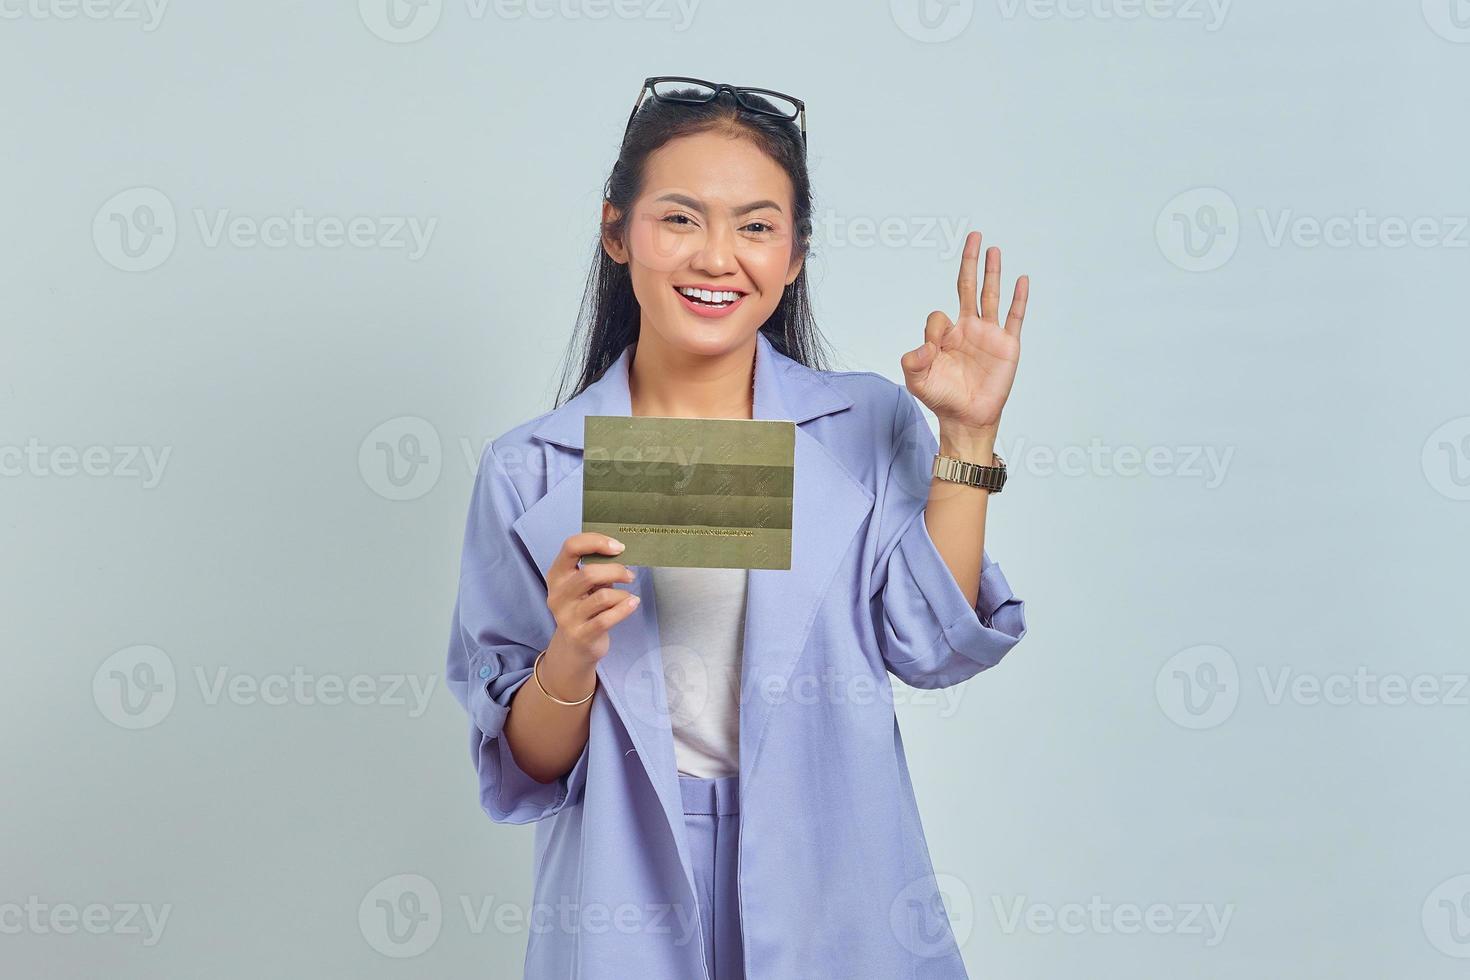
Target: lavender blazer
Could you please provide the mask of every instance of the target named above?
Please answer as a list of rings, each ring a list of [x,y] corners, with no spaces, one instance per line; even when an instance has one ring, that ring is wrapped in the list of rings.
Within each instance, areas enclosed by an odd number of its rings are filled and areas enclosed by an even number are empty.
[[[738,874],[746,972],[751,980],[840,977],[846,980],[947,980],[967,977],[930,864],[894,709],[889,673],[918,689],[953,686],[994,665],[1026,634],[1024,604],[986,553],[977,605],[969,605],[928,534],[924,513],[936,440],[909,391],[874,372],[817,372],[778,352],[762,333],[757,340],[753,417],[796,422],[792,568],[750,570],[741,680]],[[569,775],[545,785],[518,769],[501,735],[512,699],[556,628],[546,600],[545,574],[565,538],[581,530],[583,418],[587,414],[628,415],[631,344],[601,378],[561,407],[519,425],[489,443],[480,461],[469,510],[447,660],[447,683],[468,714],[470,747],[481,807],[497,823],[534,823],[534,893],[524,974],[528,980],[685,980],[706,977],[660,651],[650,569],[633,566],[640,607],[612,630],[591,709],[589,742]]]

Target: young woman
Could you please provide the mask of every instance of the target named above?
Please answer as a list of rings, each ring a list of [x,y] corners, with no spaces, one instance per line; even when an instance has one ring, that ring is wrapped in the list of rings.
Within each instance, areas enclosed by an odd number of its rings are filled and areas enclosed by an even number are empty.
[[[965,978],[928,854],[896,720],[889,672],[914,688],[946,688],[996,664],[1026,633],[1024,608],[983,546],[988,497],[1003,484],[1003,466],[992,447],[1016,370],[1028,280],[1018,280],[1004,325],[999,321],[1000,251],[989,249],[977,300],[980,235],[969,235],[959,268],[959,317],[930,313],[921,344],[901,357],[904,387],[872,372],[823,370],[803,272],[812,229],[803,103],[777,93],[685,79],[646,80],[606,188],[596,262],[589,278],[579,381],[570,399],[492,440],[481,460],[469,513],[446,675],[471,720],[470,744],[483,810],[498,823],[535,823],[535,885],[524,976],[533,980],[738,980]],[[603,534],[581,533],[583,419],[588,415],[786,419],[796,424],[790,570],[630,567],[614,561],[579,564],[585,554],[617,555],[623,546]],[[917,404],[938,416],[937,442]],[[956,762],[976,750],[957,745]]]

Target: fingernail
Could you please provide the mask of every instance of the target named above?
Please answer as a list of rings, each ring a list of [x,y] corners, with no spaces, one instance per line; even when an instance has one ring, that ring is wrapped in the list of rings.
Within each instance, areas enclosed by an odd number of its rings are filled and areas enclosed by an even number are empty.
[[[629,606],[637,606],[641,600],[639,596],[634,595],[629,598]]]
[[[609,538],[608,541],[608,547],[614,551],[619,552],[625,549],[625,545],[621,542],[615,539]]]

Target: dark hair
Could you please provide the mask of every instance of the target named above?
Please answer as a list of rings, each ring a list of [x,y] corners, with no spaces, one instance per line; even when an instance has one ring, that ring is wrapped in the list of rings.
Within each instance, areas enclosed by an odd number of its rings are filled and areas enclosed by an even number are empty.
[[[601,223],[575,332],[566,355],[557,407],[597,380],[629,344],[639,339],[639,310],[628,265],[614,262],[602,245],[602,235],[624,239],[634,202],[642,188],[647,160],[652,153],[675,138],[714,130],[749,139],[785,170],[793,185],[795,248],[804,256],[810,256],[812,227],[812,196],[801,133],[793,121],[751,112],[738,104],[729,91],[721,91],[715,100],[703,104],[667,103],[648,97],[636,112],[604,190],[604,199],[619,211],[616,221]],[[808,289],[807,265],[805,261],[796,279],[786,287],[774,312],[760,328],[776,350],[816,370],[827,370],[826,342],[815,324]],[[566,385],[575,377],[575,384],[568,394]],[[758,96],[747,94],[746,99],[765,101]]]

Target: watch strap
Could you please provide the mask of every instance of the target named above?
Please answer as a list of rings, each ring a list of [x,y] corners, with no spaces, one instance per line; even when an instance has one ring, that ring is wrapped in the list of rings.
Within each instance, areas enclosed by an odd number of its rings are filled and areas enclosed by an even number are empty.
[[[936,452],[931,472],[933,476],[944,480],[987,490],[993,493],[1001,492],[1006,481],[1006,471],[1004,461],[998,454],[992,453],[995,465],[983,465]]]

